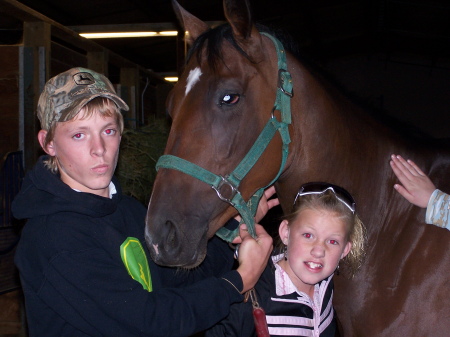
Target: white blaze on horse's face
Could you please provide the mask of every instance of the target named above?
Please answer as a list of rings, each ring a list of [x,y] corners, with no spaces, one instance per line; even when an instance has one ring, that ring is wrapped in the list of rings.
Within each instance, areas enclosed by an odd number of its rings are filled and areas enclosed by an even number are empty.
[[[196,67],[196,68],[190,71],[187,79],[187,83],[185,92],[185,96],[186,96],[196,83],[200,80],[200,75],[201,77],[202,73],[199,67]]]

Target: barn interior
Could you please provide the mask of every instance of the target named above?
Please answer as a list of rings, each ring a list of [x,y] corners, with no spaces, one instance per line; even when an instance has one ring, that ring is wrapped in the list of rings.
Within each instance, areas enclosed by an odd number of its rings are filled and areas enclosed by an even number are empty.
[[[79,1],[57,0],[0,0],[0,99],[2,103],[0,152],[2,172],[2,197],[0,235],[0,336],[27,336],[20,287],[12,259],[18,236],[10,211],[10,202],[20,186],[20,179],[36,160],[40,153],[36,138],[39,128],[34,113],[40,91],[47,80],[58,73],[75,66],[89,67],[108,76],[132,109],[124,118],[131,133],[149,126],[158,118],[165,119],[165,97],[174,84],[164,78],[178,75],[182,68],[187,48],[181,36],[156,36],[133,38],[83,38],[79,33],[161,31],[181,31],[169,0],[101,0]],[[442,139],[449,138],[450,80],[450,2],[445,0],[329,0],[319,1],[297,0],[250,0],[255,22],[286,31],[299,43],[301,52],[325,71],[348,92],[374,107],[382,114],[399,120],[418,132],[430,137]],[[213,26],[224,22],[222,0],[178,0],[182,7]]]

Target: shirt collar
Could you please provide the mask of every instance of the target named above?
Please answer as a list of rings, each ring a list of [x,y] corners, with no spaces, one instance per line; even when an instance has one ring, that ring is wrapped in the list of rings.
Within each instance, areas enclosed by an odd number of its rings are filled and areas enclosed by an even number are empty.
[[[112,199],[113,195],[117,193],[116,187],[115,186],[113,182],[111,181],[108,188],[109,190],[109,198]],[[73,190],[77,192],[81,192],[80,190],[74,189]]]

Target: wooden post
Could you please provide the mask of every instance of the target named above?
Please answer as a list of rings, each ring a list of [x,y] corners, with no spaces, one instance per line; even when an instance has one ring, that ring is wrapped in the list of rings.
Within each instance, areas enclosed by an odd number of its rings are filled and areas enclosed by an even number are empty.
[[[87,52],[87,60],[88,68],[104,75],[107,77],[109,76],[108,71],[108,64],[109,60],[108,53],[109,52],[103,51],[99,52]]]
[[[51,24],[40,21],[34,22],[24,22],[23,37],[23,47],[20,53],[20,70],[22,83],[20,85],[20,118],[19,143],[24,155],[24,166],[25,170],[29,169],[34,165],[38,158],[40,146],[37,140],[37,134],[40,127],[35,113],[39,96],[49,76],[50,70],[51,29]]]
[[[139,100],[137,98],[139,91],[139,72],[137,67],[124,67],[120,69],[120,81],[121,85],[118,93],[125,101],[128,105],[130,109],[127,113],[124,114],[125,125],[134,129],[138,126],[140,121],[139,116],[139,106],[140,108]]]

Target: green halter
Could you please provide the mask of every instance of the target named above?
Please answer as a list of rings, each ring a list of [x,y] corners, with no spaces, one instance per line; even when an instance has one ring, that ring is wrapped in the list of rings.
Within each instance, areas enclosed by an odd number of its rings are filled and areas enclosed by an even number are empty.
[[[291,123],[291,117],[290,100],[293,95],[293,88],[291,76],[287,69],[286,54],[280,41],[271,35],[264,33],[260,33],[271,39],[275,45],[278,58],[278,86],[275,103],[272,112],[271,117],[258,137],[251,149],[238,165],[233,172],[225,176],[217,175],[183,159],[172,155],[164,155],[160,157],[156,165],[156,169],[163,168],[174,169],[190,175],[210,185],[216,192],[219,198],[233,206],[238,211],[242,218],[241,222],[247,225],[249,233],[256,238],[254,218],[257,210],[258,204],[266,188],[271,185],[277,180],[284,168],[288,156],[290,139],[289,130],[288,128]],[[283,142],[282,151],[282,159],[279,171],[275,178],[268,185],[257,190],[247,203],[246,203],[238,189],[241,182],[258,160],[269,144],[277,130],[279,132]],[[232,231],[222,227],[215,234],[226,241],[230,242],[240,233],[238,228]],[[226,185],[232,190],[232,196],[228,199],[221,194],[221,188]],[[276,109],[281,112],[281,122],[277,120],[273,113]]]

